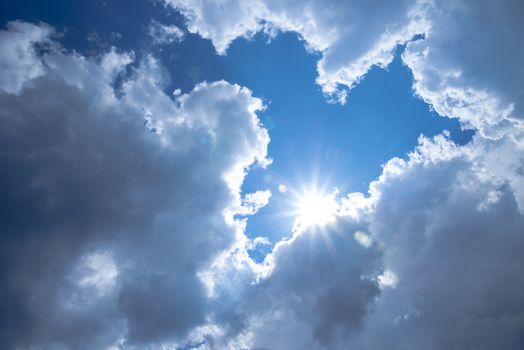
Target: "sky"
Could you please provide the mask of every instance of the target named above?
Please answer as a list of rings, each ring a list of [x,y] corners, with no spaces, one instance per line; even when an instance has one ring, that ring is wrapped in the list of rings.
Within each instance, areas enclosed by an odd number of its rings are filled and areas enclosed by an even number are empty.
[[[524,279],[521,272],[524,265],[524,87],[524,47],[520,39],[524,30],[524,7],[519,0],[400,0],[390,1],[250,0],[24,1],[0,4],[0,315],[0,349],[384,349],[522,349],[524,345]]]

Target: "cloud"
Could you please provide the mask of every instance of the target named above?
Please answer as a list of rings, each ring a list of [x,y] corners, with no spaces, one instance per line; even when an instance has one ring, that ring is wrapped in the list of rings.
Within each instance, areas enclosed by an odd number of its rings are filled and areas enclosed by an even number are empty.
[[[274,349],[293,348],[315,349],[324,346],[331,347],[335,339],[344,338],[360,329],[367,314],[380,291],[376,278],[382,271],[381,256],[381,249],[377,246],[362,247],[353,237],[353,233],[361,230],[361,224],[344,218],[339,218],[338,222],[323,229],[313,227],[294,236],[292,240],[280,242],[269,257],[272,272],[266,277],[262,278],[255,288],[247,308],[253,316],[253,347]]]
[[[523,303],[520,295],[524,282],[519,273],[524,263],[521,252],[524,247],[524,208],[519,205],[517,193],[523,188],[513,184],[514,174],[502,171],[491,172],[491,158],[506,150],[505,140],[490,140],[477,135],[472,143],[464,146],[457,146],[444,134],[431,139],[421,137],[419,146],[405,159],[395,158],[386,163],[381,177],[371,184],[369,195],[352,193],[339,200],[339,209],[336,223],[321,229],[317,227],[295,232],[291,239],[279,242],[265,261],[266,269],[260,272],[260,280],[244,291],[237,306],[237,312],[244,325],[236,336],[216,335],[214,341],[223,341],[218,348],[303,349],[345,349],[349,347],[372,349],[441,348],[458,349],[470,348],[489,349],[499,346],[509,349],[520,349],[523,345],[521,336],[524,325]],[[506,153],[507,162],[522,162],[522,157]]]
[[[258,31],[261,27],[260,23],[261,17],[265,11],[264,5],[258,1],[227,0],[223,1],[203,2],[196,3],[190,0],[166,0],[165,3],[175,7],[180,10],[188,20],[187,24],[189,32],[199,34],[205,38],[211,39],[216,49],[219,54],[224,54],[232,41],[238,37],[248,37]]]
[[[386,67],[393,59],[397,45],[407,44],[402,60],[413,71],[415,92],[441,115],[458,118],[465,127],[479,130],[486,137],[497,138],[516,127],[522,130],[522,101],[524,97],[521,64],[524,52],[519,35],[523,31],[521,18],[522,4],[517,0],[461,2],[442,0],[428,1],[402,0],[385,2],[379,1],[333,1],[299,0],[275,1],[271,0],[196,2],[177,0],[164,0],[188,18],[188,30],[211,40],[219,53],[224,54],[233,40],[239,37],[249,37],[262,30],[271,35],[276,35],[278,31],[296,31],[308,47],[321,53],[317,66],[317,82],[332,101],[346,102],[348,91],[356,85],[373,66]]]
[[[317,79],[324,92],[340,102],[373,65],[387,67],[398,44],[408,43],[402,59],[414,74],[414,91],[441,115],[459,118],[464,125],[479,131],[468,145],[456,146],[445,132],[431,140],[421,136],[419,145],[406,159],[394,158],[384,165],[382,175],[370,185],[369,193],[352,193],[337,199],[337,221],[322,230],[312,227],[294,232],[292,238],[279,242],[261,266],[248,258],[247,249],[258,243],[245,237],[246,216],[255,212],[269,200],[269,190],[241,196],[239,188],[251,164],[269,165],[266,153],[269,136],[259,123],[255,113],[265,107],[248,89],[222,81],[198,84],[191,93],[169,96],[162,91],[169,85],[162,65],[150,55],[137,62],[134,55],[113,49],[97,60],[63,50],[51,40],[52,28],[15,21],[0,33],[0,67],[8,78],[0,82],[0,148],[2,208],[0,258],[2,314],[17,317],[0,317],[1,346],[7,348],[36,346],[76,348],[190,346],[202,349],[270,348],[463,349],[521,349],[524,325],[521,278],[524,223],[524,165],[521,116],[522,88],[519,4],[515,1],[459,3],[449,1],[417,2],[226,1],[206,2],[167,0],[188,18],[188,30],[211,40],[221,55],[236,37],[249,37],[260,30],[274,36],[279,31],[297,31],[310,48],[321,52]]]
[[[45,24],[37,26],[17,21],[7,23],[7,31],[0,31],[0,70],[2,77],[0,84],[0,89],[5,92],[14,93],[18,92],[21,88],[25,81],[35,78],[43,72],[42,62],[35,58],[36,47],[33,45],[37,43],[42,46],[50,44],[49,36],[53,33],[53,29]]]
[[[245,324],[236,339],[226,342],[221,346],[281,349],[308,348],[427,349],[497,348],[518,349],[522,347],[523,305],[518,295],[524,281],[518,275],[524,261],[519,253],[524,247],[524,191],[521,68],[522,56],[520,2],[509,0],[500,2],[412,1],[381,2],[253,1],[248,2],[220,1],[211,4],[166,0],[188,18],[188,30],[211,40],[220,54],[224,54],[233,40],[262,31],[274,36],[279,31],[296,31],[309,48],[320,52],[317,81],[327,95],[338,102],[345,102],[348,90],[355,86],[373,66],[385,67],[391,62],[395,48],[400,44],[407,44],[401,57],[414,76],[413,91],[442,116],[458,118],[463,126],[479,131],[466,146],[456,146],[446,133],[431,140],[421,137],[419,146],[405,159],[395,158],[386,163],[382,174],[370,187],[369,194],[353,193],[340,200],[338,223],[341,229],[319,235],[309,231],[277,244],[265,262],[271,269],[262,271],[259,283],[245,293],[244,302],[238,312]]]
[[[377,245],[362,247],[353,237],[352,233],[363,229],[362,223],[346,218],[340,218],[337,224],[320,232],[313,228],[297,232],[292,239],[279,242],[262,266],[245,266],[247,260],[241,258],[242,253],[238,252],[236,258],[230,255],[208,272],[213,284],[213,301],[230,306],[221,315],[231,325],[225,328],[223,323],[210,324],[206,332],[193,334],[193,343],[202,343],[201,349],[236,349],[240,348],[259,349],[280,349],[293,348],[316,349],[320,347],[330,347],[360,331],[368,314],[380,292],[378,277],[382,274],[382,248]]]
[[[395,349],[418,348],[436,349],[493,348],[518,349],[522,347],[521,329],[524,325],[523,302],[517,295],[524,283],[518,272],[524,261],[520,252],[524,246],[524,216],[507,181],[486,176],[479,169],[489,168],[480,150],[481,145],[458,147],[442,136],[432,140],[422,140],[421,146],[406,160],[392,160],[385,167],[383,175],[372,187],[375,202],[368,218],[370,231],[384,246],[384,263],[397,279],[395,286],[383,291],[366,323],[365,330],[353,338],[347,345],[372,349],[390,348]],[[477,139],[476,142],[490,142],[492,147],[495,142]]]
[[[170,44],[176,42],[181,42],[185,35],[183,30],[178,27],[174,25],[166,25],[159,22],[155,20],[152,20],[148,28],[148,32],[152,39],[154,45],[161,45]]]
[[[441,115],[460,118],[461,122],[467,126],[477,129],[486,137],[498,138],[507,132],[513,132],[516,127],[522,132],[524,90],[521,83],[524,73],[520,67],[524,57],[524,47],[519,37],[524,29],[524,25],[520,15],[524,8],[521,1],[507,0],[495,3],[488,1],[462,2],[438,0],[427,11],[425,15],[430,24],[430,29],[426,32],[424,40],[419,40],[409,43],[403,55],[403,60],[413,72],[415,80],[414,90]]]
[[[398,44],[404,43],[426,30],[427,22],[422,16],[422,10],[426,3],[421,1],[407,0],[390,1],[386,3],[382,1],[303,1],[290,0],[286,1],[274,1],[270,0],[195,2],[180,0],[165,0],[166,3],[180,11],[188,20],[188,30],[212,41],[218,53],[224,54],[233,40],[239,37],[249,37],[260,31],[264,31],[270,35],[275,35],[279,31],[291,31],[299,33],[309,48],[321,52],[322,57],[317,66],[318,72],[317,82],[322,86],[323,92],[340,102],[345,103],[348,89],[352,88],[374,64],[385,68],[393,59],[394,50]]]
[[[163,90],[167,83],[161,65],[150,55],[130,67],[135,55],[113,49],[96,59],[65,51],[49,37],[54,33],[48,26],[13,21],[0,34],[0,47],[11,48],[1,52],[2,68],[12,74],[11,79],[2,79],[0,98],[0,152],[1,232],[0,347],[8,349],[33,347],[89,349],[116,346],[151,346],[167,341],[181,341],[193,328],[205,323],[212,314],[205,287],[198,274],[220,254],[236,244],[242,237],[232,216],[241,205],[240,186],[246,169],[256,163],[266,165],[267,131],[261,127],[256,112],[264,106],[248,89],[222,81],[197,85],[194,90],[173,100]],[[253,204],[261,205],[264,196],[253,195]]]

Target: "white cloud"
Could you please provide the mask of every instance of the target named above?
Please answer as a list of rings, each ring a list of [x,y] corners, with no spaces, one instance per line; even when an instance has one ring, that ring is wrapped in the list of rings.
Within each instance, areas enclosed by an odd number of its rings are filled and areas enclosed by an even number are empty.
[[[2,78],[0,82],[0,89],[9,93],[17,93],[25,82],[42,74],[44,69],[42,63],[35,55],[35,51],[34,44],[46,45],[50,44],[50,37],[53,33],[53,29],[46,25],[35,26],[24,22],[17,21],[7,23],[7,31],[0,31],[0,74]]]
[[[524,89],[521,82],[524,78],[521,63],[524,59],[524,48],[520,36],[524,29],[521,15],[523,8],[521,1],[508,0],[496,2],[487,1],[463,2],[437,0],[426,13],[431,28],[426,32],[425,39],[410,43],[403,55],[403,59],[413,72],[415,80],[414,90],[441,115],[457,117],[466,125],[477,129],[486,137],[497,138],[517,127],[522,131]]]
[[[152,20],[148,28],[148,33],[153,40],[153,45],[163,45],[170,44],[176,42],[181,42],[184,38],[185,35],[183,30],[178,27],[174,25],[169,25],[163,24],[155,20]]]
[[[412,0],[382,1],[319,1],[315,0],[301,1],[292,0],[284,1],[265,0],[196,2],[181,0],[165,0],[165,2],[183,13],[188,18],[188,30],[212,41],[218,53],[224,54],[233,40],[239,37],[249,37],[259,31],[264,31],[270,35],[274,35],[279,31],[293,31],[299,33],[310,49],[322,52],[322,58],[318,63],[318,81],[324,92],[340,102],[345,102],[347,90],[353,87],[374,64],[385,68],[392,60],[394,50],[399,43],[404,43],[417,34],[423,33],[427,27],[427,21],[422,16],[422,9],[426,6],[425,2]]]
[[[242,199],[242,208],[236,212],[239,214],[250,215],[255,214],[261,208],[267,205],[271,196],[271,190],[264,190],[246,194]]]
[[[260,20],[265,11],[264,5],[258,1],[224,0],[204,2],[202,1],[196,2],[189,0],[167,0],[166,3],[177,7],[188,19],[188,30],[192,33],[199,33],[202,37],[211,39],[218,53],[224,54],[231,42],[238,37],[248,37],[261,29]]]
[[[414,73],[414,91],[441,115],[459,118],[465,126],[477,129],[486,137],[497,138],[516,127],[522,130],[523,111],[520,105],[524,97],[521,63],[524,59],[524,51],[520,38],[523,22],[518,14],[522,12],[522,4],[517,0],[461,2],[443,0],[425,1],[332,1],[298,0],[276,1],[268,0],[195,2],[179,0],[164,0],[168,4],[182,12],[188,19],[188,30],[211,40],[219,53],[223,53],[235,38],[248,37],[259,31],[265,31],[272,35],[279,31],[293,31],[299,33],[306,45],[322,54],[317,66],[317,81],[332,100],[344,103],[351,88],[357,84],[372,66],[386,67],[392,60],[395,48],[400,44],[409,43],[402,59]],[[416,35],[423,35],[423,39],[410,42]]]
[[[109,253],[96,252],[92,254],[88,255],[83,258],[79,269],[77,278],[78,280],[78,284],[83,287],[94,287],[99,294],[103,294],[114,286],[118,275],[118,269],[114,261]]]
[[[377,278],[378,283],[381,289],[388,288],[395,288],[398,282],[398,278],[395,273],[390,270],[386,270],[383,274],[379,275]]]

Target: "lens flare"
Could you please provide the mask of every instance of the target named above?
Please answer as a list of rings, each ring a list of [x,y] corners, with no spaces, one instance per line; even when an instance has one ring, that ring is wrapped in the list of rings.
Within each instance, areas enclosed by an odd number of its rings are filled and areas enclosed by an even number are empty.
[[[356,231],[354,234],[354,238],[357,242],[358,243],[365,248],[369,248],[373,243],[371,236],[364,232],[360,231]]]

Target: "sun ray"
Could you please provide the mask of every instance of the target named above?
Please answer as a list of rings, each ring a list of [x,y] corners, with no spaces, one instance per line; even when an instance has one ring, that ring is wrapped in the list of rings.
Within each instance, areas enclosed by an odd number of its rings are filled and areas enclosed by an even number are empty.
[[[296,196],[294,215],[295,215],[295,228],[299,230],[303,230],[310,227],[322,228],[329,224],[334,224],[336,220],[336,214],[338,209],[338,205],[335,198],[337,193],[336,191],[330,194],[326,194],[313,188],[312,188]]]

